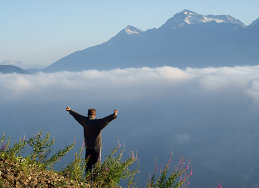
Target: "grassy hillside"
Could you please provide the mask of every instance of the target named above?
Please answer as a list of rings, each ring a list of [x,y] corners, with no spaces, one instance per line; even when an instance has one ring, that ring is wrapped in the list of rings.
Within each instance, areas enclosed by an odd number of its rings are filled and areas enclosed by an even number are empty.
[[[128,187],[136,187],[137,185],[134,181],[135,175],[139,173],[138,166],[138,159],[136,153],[132,152],[123,161],[123,148],[119,145],[106,157],[103,163],[97,163],[91,172],[84,173],[85,162],[84,157],[82,154],[83,148],[75,153],[74,160],[63,169],[59,171],[54,170],[54,165],[65,155],[74,148],[75,144],[72,144],[52,154],[51,150],[54,143],[54,139],[50,139],[50,135],[48,132],[46,136],[42,136],[42,132],[38,132],[36,135],[26,140],[24,138],[12,144],[10,138],[7,139],[5,135],[1,138],[0,143],[0,187],[68,187],[114,187],[118,188],[122,179],[128,182]],[[175,187],[175,188],[188,186],[190,177],[192,174],[192,170],[190,164],[185,162],[185,161],[182,157],[174,168],[169,172],[170,160],[160,172],[157,178],[155,173],[159,170],[156,165],[154,173],[147,182],[147,187]],[[23,154],[24,148],[31,151],[28,155]]]

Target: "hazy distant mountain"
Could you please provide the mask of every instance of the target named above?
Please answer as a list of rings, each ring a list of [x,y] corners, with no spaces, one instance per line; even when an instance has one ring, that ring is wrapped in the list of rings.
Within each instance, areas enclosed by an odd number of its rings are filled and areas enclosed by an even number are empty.
[[[253,22],[251,23],[253,24],[248,25],[252,28],[256,28],[259,29],[259,18],[257,19]]]
[[[185,67],[189,66],[194,67],[221,66],[248,65],[252,65],[259,64],[259,18],[250,25],[246,26],[240,21],[228,15],[209,15],[205,16],[188,10],[184,10],[171,18],[159,28],[149,29],[151,30],[143,31],[132,26],[128,26],[108,41],[102,44],[79,51],[77,51],[67,56],[62,58],[49,66],[44,70],[50,72],[66,70],[73,71],[78,71],[86,69],[104,69],[147,66],[152,67],[168,65],[169,66]]]
[[[4,74],[11,73],[25,74],[29,74],[29,72],[24,70],[21,68],[17,66],[9,65],[0,65],[0,73]]]

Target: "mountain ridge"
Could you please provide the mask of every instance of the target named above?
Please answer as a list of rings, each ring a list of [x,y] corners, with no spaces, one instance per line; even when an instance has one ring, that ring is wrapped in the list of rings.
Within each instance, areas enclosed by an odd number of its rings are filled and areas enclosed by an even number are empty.
[[[0,73],[5,74],[11,73],[26,74],[30,74],[29,72],[17,66],[11,65],[0,65]]]
[[[239,20],[229,15],[209,15],[205,16],[186,9],[181,12],[176,14],[165,22],[161,27],[143,31],[133,26],[128,25],[117,34],[109,40],[101,44],[78,51],[60,59],[47,67],[44,71],[49,72],[61,71],[65,70],[72,71],[79,71],[87,69],[105,69],[120,68],[148,66],[152,67],[157,66],[176,66],[182,68],[190,66],[194,67],[215,66],[255,65],[259,63],[259,56],[256,51],[259,47],[259,40],[257,36],[259,33],[257,21],[253,24],[246,26]],[[255,28],[252,32],[251,27]]]

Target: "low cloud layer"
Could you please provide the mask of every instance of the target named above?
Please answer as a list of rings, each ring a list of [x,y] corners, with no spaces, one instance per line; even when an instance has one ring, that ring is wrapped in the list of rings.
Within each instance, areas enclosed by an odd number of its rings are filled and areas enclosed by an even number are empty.
[[[153,92],[157,94],[167,95],[170,91],[170,95],[187,90],[191,91],[195,94],[208,95],[215,92],[224,93],[235,91],[241,92],[257,101],[259,100],[259,66],[251,67],[234,67],[208,68],[198,69],[188,68],[184,70],[172,67],[148,68],[142,68],[118,69],[107,71],[102,71],[92,70],[80,72],[39,73],[34,75],[2,74],[0,78],[1,101],[11,101],[22,100],[28,98],[33,99],[42,93],[41,99],[45,101],[69,98],[70,94],[89,93],[102,97],[103,92],[113,95],[116,91],[118,97],[123,100],[128,98],[145,96],[148,97],[153,96]],[[63,93],[62,96],[57,94]],[[177,87],[177,91],[173,90]]]
[[[130,148],[137,148],[140,157],[143,173],[151,172],[154,158],[166,161],[170,152],[181,153],[190,158],[194,166],[193,186],[208,187],[213,183],[222,182],[228,187],[241,186],[245,183],[255,187],[259,183],[257,175],[259,171],[257,144],[259,140],[259,66],[248,67],[227,67],[195,69],[195,68],[180,69],[172,67],[118,69],[107,71],[92,70],[79,72],[40,73],[33,75],[0,74],[0,103],[1,107],[0,116],[3,125],[0,130],[12,135],[25,134],[29,135],[42,128],[54,133],[60,143],[70,143],[76,134],[78,142],[82,141],[82,129],[64,110],[67,105],[84,115],[89,107],[96,107],[99,117],[112,113],[113,109],[119,108],[119,118],[104,130],[104,152],[108,152],[119,139]],[[205,177],[206,181],[201,180]]]
[[[151,91],[154,87],[173,86],[178,84],[182,81],[190,79],[192,75],[186,72],[176,68],[166,67],[154,69],[149,68],[135,69],[119,69],[108,71],[98,71],[94,70],[79,72],[64,72],[45,74],[47,73],[39,73],[35,75],[14,75],[10,74],[2,75],[0,81],[1,96],[8,100],[19,100],[28,97],[33,98],[40,93],[45,92],[50,92],[52,97],[41,96],[47,100],[55,100],[61,96],[56,93],[63,93],[65,99],[70,96],[69,95],[77,93],[90,93],[97,96],[104,94],[103,92],[108,92],[112,95],[116,91],[120,99],[122,99],[133,96],[146,95],[145,91],[140,88],[145,88]],[[139,94],[135,93],[138,89]]]

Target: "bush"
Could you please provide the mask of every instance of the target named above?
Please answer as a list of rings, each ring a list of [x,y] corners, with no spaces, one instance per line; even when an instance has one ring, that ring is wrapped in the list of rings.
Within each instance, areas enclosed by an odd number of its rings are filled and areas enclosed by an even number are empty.
[[[35,135],[35,136],[30,138],[27,140],[23,139],[19,139],[19,141],[14,143],[12,147],[10,147],[11,141],[10,136],[7,141],[5,134],[1,137],[0,144],[2,144],[0,152],[1,152],[1,156],[7,158],[14,160],[21,160],[21,158],[23,158],[22,163],[29,164],[33,164],[44,169],[52,169],[53,165],[74,148],[75,144],[74,143],[68,146],[67,146],[63,149],[58,151],[54,154],[50,156],[51,151],[53,146],[55,142],[54,138],[50,140],[50,135],[48,132],[45,137],[42,137],[42,130]],[[23,150],[26,145],[30,146],[32,150],[32,152],[27,156],[23,156],[19,155],[23,152]]]
[[[188,187],[190,183],[189,184],[189,180],[192,175],[192,168],[189,161],[188,164],[184,159],[183,157],[180,157],[179,163],[175,167],[172,171],[173,172],[169,173],[170,167],[172,160],[172,154],[167,164],[161,171],[160,169],[160,173],[158,177],[156,177],[156,174],[158,170],[158,167],[155,161],[155,169],[153,174],[151,178],[149,178],[147,186],[149,188],[168,188],[172,187],[175,188],[184,187]]]
[[[137,158],[133,151],[128,158],[124,161],[122,159],[124,149],[120,149],[120,145],[118,145],[105,160],[103,163],[97,163],[91,172],[87,172],[86,175],[86,180],[91,181],[89,180],[94,180],[93,186],[96,187],[104,187],[109,184],[109,187],[118,187],[119,184],[121,180],[127,180],[128,182],[128,186],[134,186],[134,179],[135,175],[140,171],[138,171],[138,167],[137,165],[136,169],[132,170],[130,168],[137,160]]]

